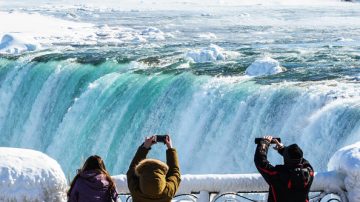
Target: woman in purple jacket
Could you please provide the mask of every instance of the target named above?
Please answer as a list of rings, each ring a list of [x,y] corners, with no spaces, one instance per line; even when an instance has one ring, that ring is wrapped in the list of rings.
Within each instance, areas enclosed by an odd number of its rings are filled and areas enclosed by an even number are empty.
[[[82,168],[74,178],[71,183],[70,188],[67,194],[68,196],[68,202],[106,202],[117,201],[117,194],[115,184],[111,178],[105,167],[103,160],[99,156],[95,155],[89,157],[85,162]]]

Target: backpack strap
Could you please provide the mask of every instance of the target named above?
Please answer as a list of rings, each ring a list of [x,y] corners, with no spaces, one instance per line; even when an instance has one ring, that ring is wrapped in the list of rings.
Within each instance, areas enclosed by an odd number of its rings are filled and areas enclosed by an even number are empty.
[[[308,168],[304,168],[304,164],[300,164],[294,168],[289,168],[289,176],[287,184],[287,188],[290,189],[294,188],[294,186],[299,188],[301,187],[306,188],[308,185],[310,181],[311,172]]]

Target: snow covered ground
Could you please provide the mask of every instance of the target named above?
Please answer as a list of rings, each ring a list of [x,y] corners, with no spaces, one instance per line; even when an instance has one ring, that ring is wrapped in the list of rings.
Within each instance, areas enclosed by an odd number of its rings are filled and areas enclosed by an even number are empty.
[[[41,15],[37,13],[7,12],[0,12],[0,33],[0,54],[20,54],[29,51],[35,51],[41,49],[41,44],[46,46],[42,48],[50,47],[51,45],[65,42],[70,43],[84,43],[84,40],[92,36],[89,33],[95,33],[91,24],[68,21],[47,16]]]
[[[136,30],[121,26],[114,26],[110,27],[106,24],[99,26],[97,26],[91,23],[77,22],[70,16],[70,20],[57,18],[36,13],[10,12],[4,12],[0,11],[0,54],[16,55],[31,51],[37,51],[45,49],[55,49],[55,47],[63,46],[68,48],[73,45],[77,46],[90,45],[117,45],[126,43],[135,44],[139,44],[157,41],[163,41],[174,36],[170,33],[166,33],[155,27],[147,27],[141,30]]]

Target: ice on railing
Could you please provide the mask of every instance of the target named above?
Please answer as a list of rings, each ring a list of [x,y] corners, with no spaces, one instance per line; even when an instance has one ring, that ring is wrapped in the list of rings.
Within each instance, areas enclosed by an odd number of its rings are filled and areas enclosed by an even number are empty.
[[[59,164],[55,160],[40,152],[28,149],[8,148],[0,147],[0,201],[24,201],[28,202],[43,201],[65,201],[66,195],[65,193],[67,189],[67,182],[64,174]]]
[[[264,180],[260,174],[206,174],[202,175],[183,175],[180,187],[177,193],[182,194],[203,191],[220,193],[227,192],[267,192],[269,187]],[[324,172],[322,173],[315,173],[315,176],[313,184],[311,188],[312,191],[324,191],[328,193],[334,193],[343,194],[344,186],[343,180],[343,176],[339,175],[335,172]],[[120,193],[129,193],[127,186],[126,179],[126,175],[118,175],[113,177],[117,185],[117,188]]]
[[[347,190],[347,197],[349,201],[360,201],[360,142],[345,147],[341,149],[334,154],[330,160],[328,164],[328,169],[331,170],[339,175],[343,176],[344,190]]]

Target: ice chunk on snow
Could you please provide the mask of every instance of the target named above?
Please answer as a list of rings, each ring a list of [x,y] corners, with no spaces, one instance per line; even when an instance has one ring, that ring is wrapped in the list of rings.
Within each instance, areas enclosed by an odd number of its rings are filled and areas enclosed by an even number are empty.
[[[10,148],[0,147],[0,201],[66,201],[66,194],[67,184],[65,176],[59,164],[55,160],[40,152],[27,149]]]
[[[344,182],[348,197],[348,201],[360,201],[360,146],[360,142],[347,146],[337,151],[331,158],[328,164],[328,169],[333,170],[345,176]]]
[[[223,48],[213,44],[210,45],[210,46],[201,50],[197,50],[191,51],[186,54],[186,56],[191,62],[198,63],[202,63],[218,61],[222,61],[226,59],[226,54]]]
[[[284,71],[285,68],[281,67],[279,62],[277,60],[273,59],[270,57],[265,57],[261,59],[259,59],[254,62],[246,69],[245,74],[249,76],[260,76],[276,74]]]
[[[12,34],[5,34],[1,37],[0,48],[0,53],[5,54],[20,54],[24,52],[30,51],[34,51],[40,48],[41,47],[39,43],[33,39],[31,38],[26,38],[22,37]]]

